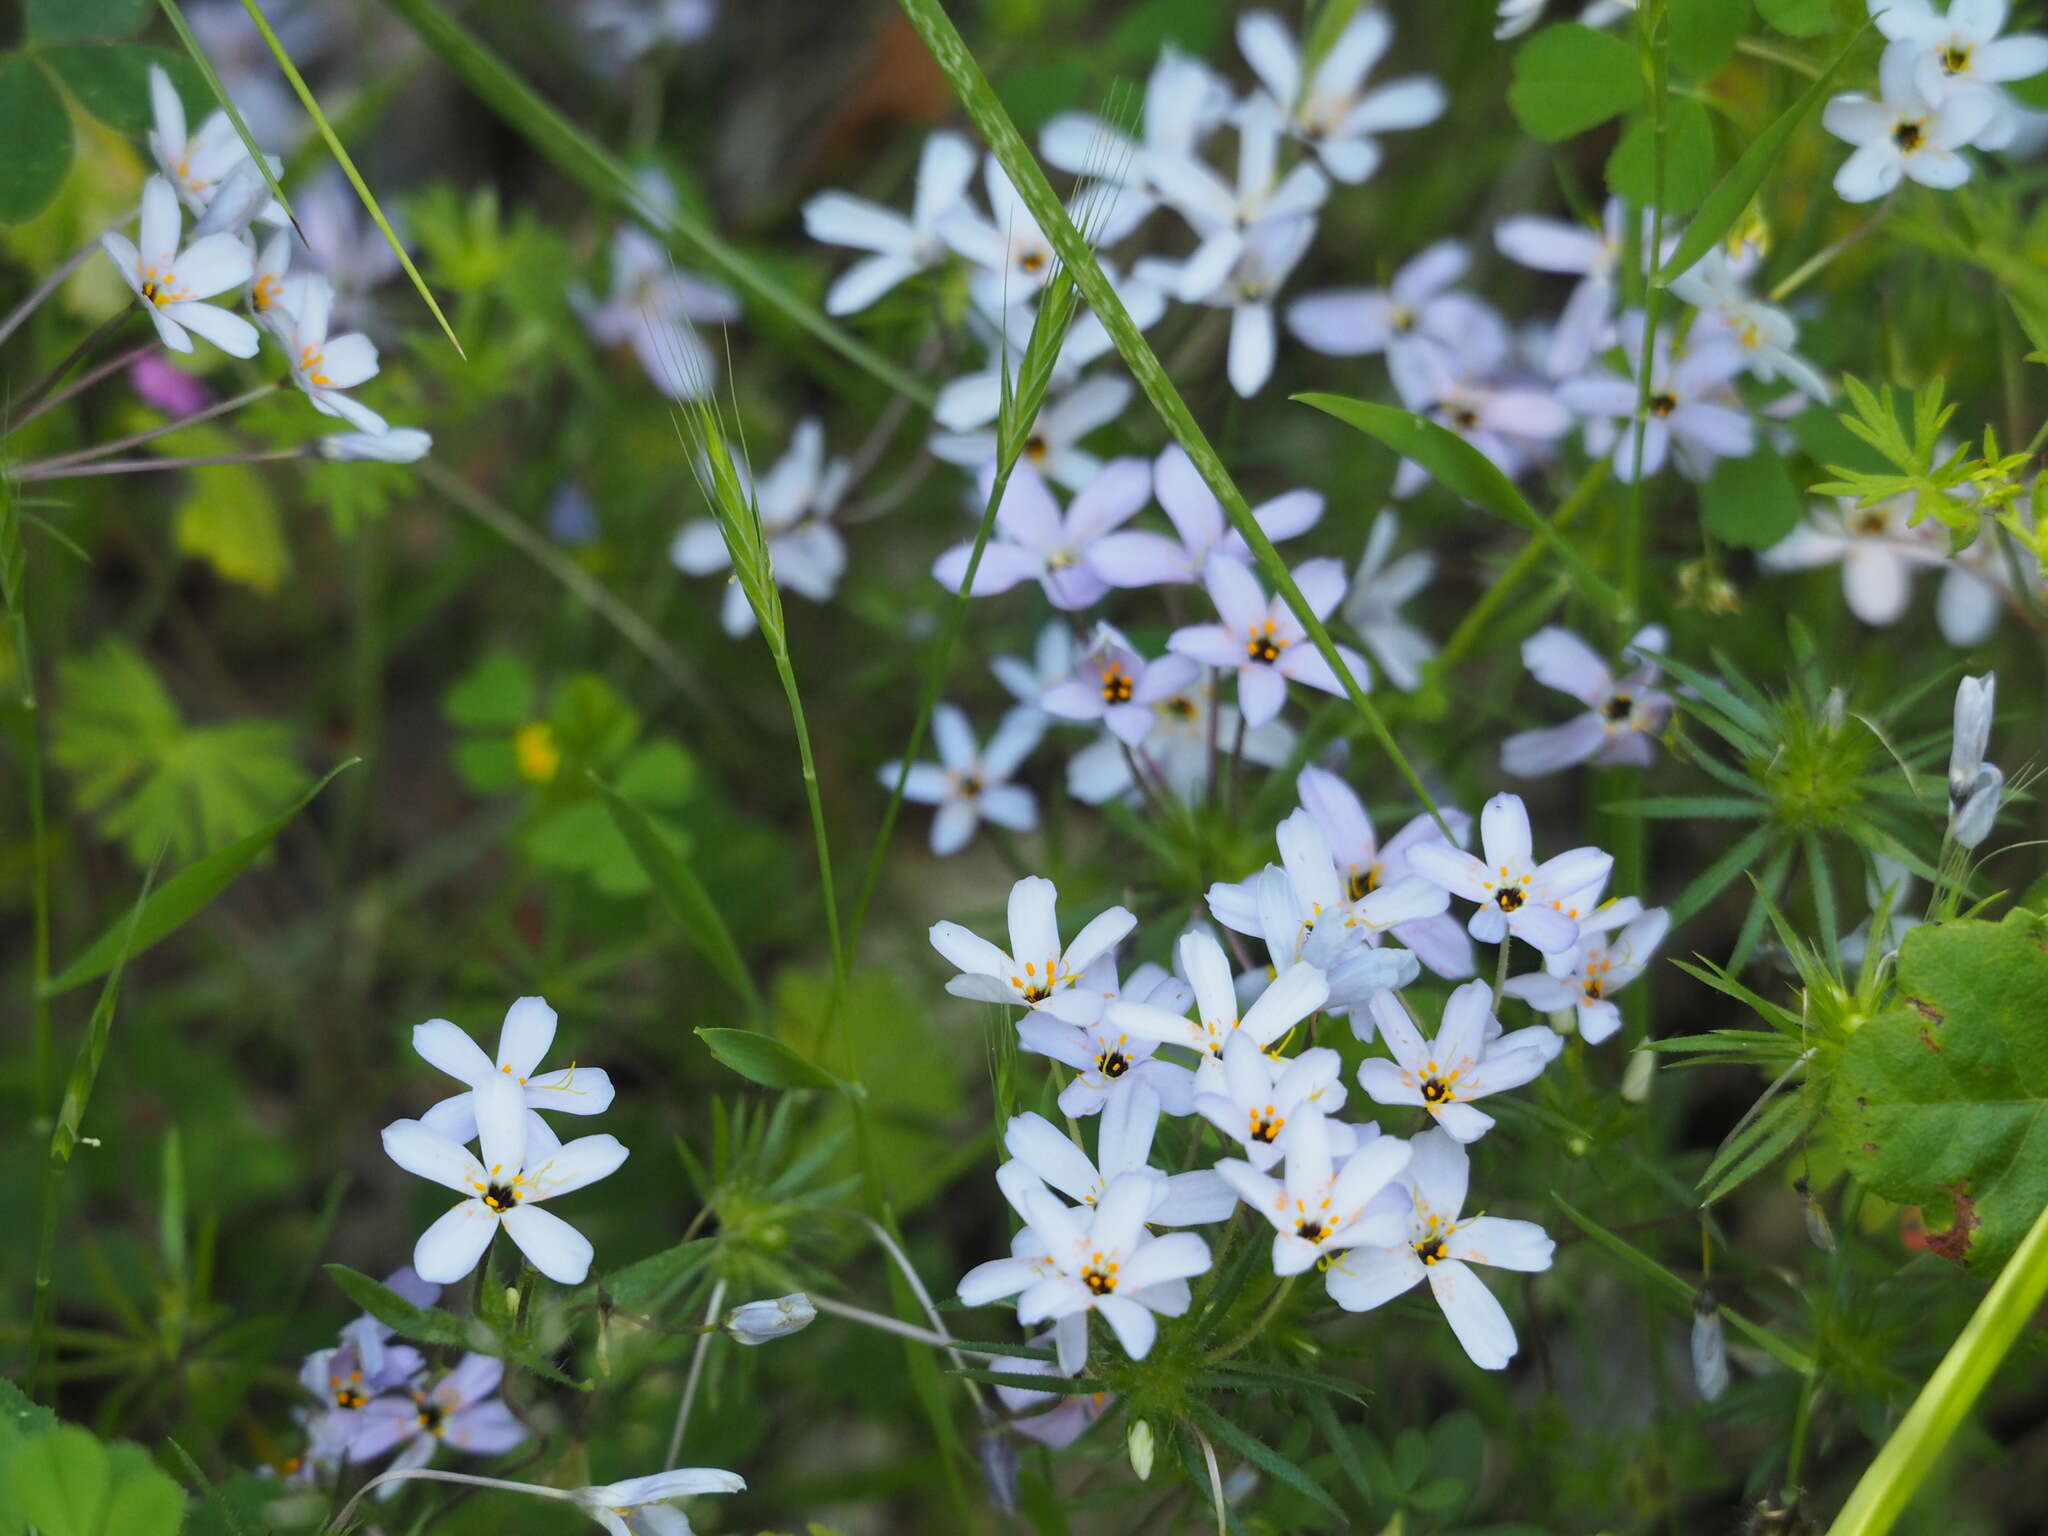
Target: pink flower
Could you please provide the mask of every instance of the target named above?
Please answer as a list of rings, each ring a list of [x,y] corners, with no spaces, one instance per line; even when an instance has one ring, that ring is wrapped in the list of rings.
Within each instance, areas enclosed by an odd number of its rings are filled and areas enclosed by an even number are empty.
[[[180,369],[161,356],[151,353],[136,360],[128,369],[129,380],[137,395],[144,403],[177,419],[195,414],[214,402],[214,395],[200,379]]]

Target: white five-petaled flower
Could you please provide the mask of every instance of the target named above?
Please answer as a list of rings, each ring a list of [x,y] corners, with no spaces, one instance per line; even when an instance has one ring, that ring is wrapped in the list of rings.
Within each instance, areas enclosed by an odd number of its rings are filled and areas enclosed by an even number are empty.
[[[416,1120],[400,1119],[381,1133],[386,1153],[404,1169],[455,1190],[466,1197],[427,1228],[414,1247],[413,1264],[421,1277],[444,1285],[469,1274],[501,1226],[539,1272],[561,1284],[579,1284],[586,1278],[594,1250],[588,1239],[539,1204],[610,1175],[626,1159],[627,1149],[610,1134],[588,1136],[550,1148],[529,1146],[525,1093],[518,1084],[495,1072],[473,1090],[480,1156]]]
[[[1612,926],[1597,911],[1582,922],[1581,939],[1571,949],[1546,957],[1545,970],[1509,978],[1503,991],[1544,1012],[1575,1011],[1579,1034],[1590,1044],[1601,1044],[1618,1030],[1623,1020],[1611,996],[1642,973],[1669,929],[1669,913],[1660,907],[1636,912],[1632,903],[1613,904],[1628,918],[1610,938]]]
[[[1408,855],[1419,844],[1446,842],[1444,830],[1425,812],[1414,817],[1383,845],[1379,844],[1370,818],[1360,798],[1335,774],[1312,765],[1303,768],[1297,778],[1298,800],[1320,831],[1348,895],[1356,901],[1415,874]],[[1470,939],[1459,922],[1446,912],[1396,923],[1392,935],[1435,974],[1450,979],[1462,979],[1474,973],[1474,957]],[[1470,837],[1471,820],[1462,810],[1446,806],[1440,811],[1453,839],[1460,844]]]
[[[496,1455],[515,1448],[528,1438],[528,1431],[497,1394],[505,1370],[501,1359],[471,1352],[435,1382],[415,1384],[408,1393],[377,1397],[361,1410],[355,1435],[347,1451],[351,1460],[370,1461],[400,1446],[391,1469],[417,1467],[429,1462],[442,1442],[470,1456]]]
[[[610,257],[611,285],[609,296],[600,303],[584,293],[575,296],[587,328],[601,347],[630,346],[649,380],[670,399],[695,400],[710,391],[717,376],[717,355],[696,333],[694,326],[728,324],[740,318],[739,302],[730,289],[708,278],[676,269],[664,247],[638,226],[621,226],[614,235]],[[648,192],[650,202],[662,201],[657,191]]]
[[[1196,1094],[1193,1108],[1241,1147],[1251,1168],[1261,1173],[1269,1171],[1287,1152],[1308,1115],[1333,1116],[1343,1108],[1346,1098],[1341,1057],[1330,1047],[1313,1047],[1288,1060],[1271,1056],[1243,1035],[1234,1035],[1223,1048],[1223,1090]],[[1358,1133],[1353,1127],[1331,1120],[1326,1125],[1331,1157],[1346,1157],[1353,1151]]]
[[[1109,908],[1084,925],[1069,944],[1061,944],[1057,914],[1057,889],[1049,879],[1032,875],[1015,882],[1008,898],[1008,925],[1012,949],[1009,954],[955,922],[934,923],[929,936],[934,948],[960,971],[945,987],[953,996],[1043,1010],[1074,1023],[1090,1023],[1103,1011],[1103,996],[1076,987],[1083,973],[1097,958],[1107,954],[1136,927],[1136,917],[1121,905]]]
[[[1256,10],[1239,17],[1236,36],[1243,54],[1273,102],[1287,115],[1292,132],[1312,149],[1332,177],[1349,185],[1364,181],[1376,170],[1382,157],[1375,134],[1425,126],[1441,116],[1448,101],[1441,86],[1428,76],[1405,76],[1372,90],[1365,89],[1365,78],[1392,43],[1392,25],[1382,7],[1361,7],[1306,80],[1301,52],[1283,22],[1269,11]]]
[[[1153,493],[1174,528],[1174,538],[1144,529],[1112,532],[1091,546],[1088,561],[1097,574],[1113,588],[1140,588],[1159,584],[1192,583],[1201,579],[1210,554],[1219,554],[1249,565],[1251,553],[1241,534],[1227,525],[1222,505],[1179,445],[1169,445],[1153,463]],[[1309,530],[1321,517],[1325,501],[1319,493],[1299,489],[1282,493],[1252,509],[1253,518],[1275,544]]]
[[[821,192],[807,201],[803,209],[806,232],[820,242],[870,252],[835,279],[825,297],[826,313],[840,317],[866,308],[907,279],[936,264],[948,250],[939,232],[941,224],[961,206],[975,163],[975,152],[964,136],[943,129],[929,134],[921,151],[911,213],[907,218],[891,209],[840,190]]]
[[[850,467],[844,459],[826,460],[824,430],[816,418],[806,418],[797,424],[788,451],[755,481],[742,461],[734,463],[743,493],[750,488],[767,543],[771,569],[777,585],[819,603],[830,600],[846,567],[844,538],[832,520],[849,487]],[[670,546],[670,561],[685,574],[701,576],[731,569],[730,553],[716,519],[702,518],[685,525]],[[720,620],[727,634],[736,638],[749,634],[755,622],[752,607],[736,579],[726,586]]]
[[[1298,163],[1283,175],[1279,168],[1279,153],[1284,131],[1282,115],[1270,103],[1256,99],[1240,109],[1235,118],[1239,152],[1236,182],[1233,187],[1191,152],[1153,162],[1152,178],[1167,203],[1183,216],[1201,240],[1197,249],[1176,268],[1168,290],[1188,303],[1206,299],[1239,265],[1251,236],[1264,227],[1313,218],[1327,196],[1328,180],[1311,163]]]
[[[1877,27],[1889,40],[1885,55],[1910,62],[1912,84],[1927,102],[1939,106],[1958,95],[1981,95],[1989,99],[1993,112],[1971,141],[1979,148],[1997,150],[2010,145],[2021,117],[2002,86],[2048,71],[2048,37],[2033,33],[2000,38],[2008,14],[2007,0],[1950,0],[1944,13],[1937,12],[1930,0],[1872,0],[1871,9]]]
[[[1349,591],[1340,610],[1382,672],[1397,689],[1412,692],[1420,685],[1422,667],[1436,654],[1437,646],[1426,633],[1403,617],[1399,609],[1432,581],[1436,568],[1433,554],[1419,549],[1393,558],[1392,550],[1399,537],[1399,517],[1384,509],[1375,520]]]
[[[2002,770],[1984,760],[1995,702],[1995,674],[1988,673],[1980,677],[1964,677],[1959,685],[1954,703],[1954,729],[1948,773],[1949,834],[1962,848],[1973,849],[1988,835],[1999,808],[2004,782]]]
[[[1211,555],[1204,568],[1204,584],[1223,622],[1180,628],[1169,637],[1168,649],[1208,665],[1237,673],[1239,707],[1248,726],[1257,727],[1276,717],[1283,705],[1289,680],[1339,696],[1345,689],[1282,597],[1267,599],[1256,577],[1242,563],[1220,552]],[[1331,558],[1307,561],[1293,572],[1295,584],[1317,620],[1326,617],[1342,597],[1347,583],[1341,562]],[[1370,672],[1363,658],[1340,644],[1335,650],[1359,687],[1369,686]]]
[[[1012,1118],[1004,1131],[1004,1145],[1013,1160],[998,1167],[998,1183],[1014,1207],[1023,1213],[1031,1186],[1048,1186],[1082,1206],[1096,1206],[1120,1174],[1147,1168],[1162,1105],[1157,1095],[1142,1085],[1112,1098],[1099,1116],[1097,1156],[1094,1160],[1065,1133],[1034,1112]],[[1159,1176],[1144,1221],[1157,1226],[1192,1226],[1227,1219],[1237,1200],[1229,1187],[1211,1170]]]
[[[432,1019],[413,1028],[413,1048],[428,1063],[468,1086],[465,1091],[437,1102],[420,1117],[420,1123],[434,1133],[462,1145],[478,1138],[475,1093],[484,1083],[502,1079],[519,1085],[528,1110],[527,1149],[530,1155],[544,1155],[561,1144],[537,1110],[590,1116],[605,1111],[614,1099],[614,1087],[606,1071],[574,1065],[544,1074],[536,1070],[554,1038],[558,1014],[538,995],[516,999],[505,1014],[495,1062],[462,1029],[445,1019]]]
[[[1332,1150],[1327,1122],[1319,1109],[1299,1106],[1288,1141],[1282,1178],[1276,1179],[1238,1158],[1222,1158],[1215,1168],[1251,1209],[1264,1216],[1275,1229],[1270,1258],[1276,1275],[1303,1273],[1325,1257],[1359,1245],[1382,1246],[1397,1239],[1405,1223],[1407,1199],[1398,1186],[1389,1187],[1410,1162],[1409,1144],[1398,1138],[1380,1135],[1363,1139],[1339,1163]]]
[[[1120,1000],[1109,1001],[1101,1012],[1104,1026],[1140,1039],[1187,1047],[1200,1055],[1196,1078],[1196,1093],[1227,1091],[1222,1059],[1227,1042],[1240,1034],[1261,1050],[1271,1049],[1297,1025],[1324,1006],[1330,991],[1322,971],[1305,962],[1286,965],[1250,1006],[1241,1010],[1229,961],[1219,942],[1207,932],[1191,931],[1182,935],[1177,946],[1180,968],[1194,994],[1194,1018],[1168,1008]]]
[[[224,109],[208,114],[196,133],[188,133],[185,109],[175,86],[162,66],[153,63],[148,71],[153,123],[146,138],[160,172],[186,207],[196,217],[204,214],[223,185],[250,158],[245,144]],[[284,223],[284,212],[266,193],[260,215],[268,222]]]
[[[986,544],[969,590],[976,597],[1004,592],[1027,580],[1037,580],[1053,606],[1068,612],[1093,606],[1109,589],[1088,559],[1092,545],[1135,515],[1151,497],[1151,466],[1139,457],[1113,459],[1072,499],[1064,514],[1034,467],[1020,462],[1015,468],[996,512],[998,534]],[[933,566],[933,577],[956,592],[966,577],[973,549],[971,540],[944,551]],[[993,486],[994,465],[981,474],[984,499]]]
[[[1571,849],[1538,865],[1533,858],[1531,828],[1522,798],[1503,792],[1488,800],[1482,811],[1480,830],[1483,858],[1443,843],[1421,843],[1409,850],[1409,865],[1417,874],[1478,905],[1466,926],[1473,937],[1485,943],[1497,942],[1512,934],[1548,954],[1568,949],[1578,939],[1579,896],[1589,888],[1603,884],[1614,864],[1611,855],[1589,845]]]
[[[378,348],[360,331],[333,337],[328,335],[334,292],[331,281],[316,274],[300,274],[285,281],[281,300],[262,313],[285,350],[293,380],[318,412],[344,420],[363,434],[382,435],[389,429],[383,417],[344,392],[373,378],[378,370]]]
[[[168,181],[154,175],[143,184],[137,241],[111,230],[101,235],[101,246],[141,301],[165,346],[189,354],[194,348],[187,331],[196,332],[233,357],[254,357],[259,347],[258,331],[248,321],[226,309],[202,301],[246,283],[253,267],[249,250],[240,236],[224,232],[205,236],[180,250],[182,219],[177,195]]]
[[[1532,462],[1548,457],[1551,445],[1571,428],[1572,415],[1554,390],[1529,382],[1504,379],[1488,369],[1461,365],[1432,352],[1419,354],[1407,374],[1395,377],[1406,406],[1460,436],[1512,479],[1521,476]],[[1431,480],[1428,471],[1416,460],[1403,458],[1391,491],[1397,499],[1412,496]]]
[[[1668,286],[1671,293],[1700,311],[1702,320],[1737,343],[1748,371],[1768,383],[1783,378],[1811,398],[1825,404],[1831,397],[1830,386],[1815,368],[1792,350],[1797,338],[1797,326],[1788,313],[1749,294],[1737,266],[1723,249],[1715,248]]]
[[[1095,805],[1138,792],[1132,769],[1134,761],[1152,784],[1185,803],[1192,803],[1207,790],[1214,760],[1220,755],[1240,755],[1245,762],[1274,768],[1288,761],[1296,739],[1291,728],[1277,718],[1243,732],[1241,755],[1234,752],[1239,743],[1238,710],[1218,701],[1214,674],[1197,666],[1198,676],[1190,685],[1155,702],[1153,728],[1139,748],[1129,749],[1107,731],[1068,760],[1067,790],[1082,803]],[[1170,661],[1188,661],[1188,657],[1165,657],[1152,664],[1153,676]]]
[[[1030,302],[1044,287],[1057,265],[1057,254],[995,156],[988,156],[983,176],[992,216],[985,217],[964,196],[936,226],[940,239],[976,269],[969,287],[975,302],[990,313]],[[1067,205],[1071,220],[1093,246],[1115,246],[1150,210],[1149,198],[1123,195],[1122,188],[1097,184],[1087,188]]]
[[[1990,631],[2003,605],[2003,589],[1995,580],[1965,560],[1946,556],[1942,527],[1932,519],[1913,524],[1914,495],[1906,493],[1862,507],[1847,498],[1814,505],[1805,521],[1759,556],[1762,569],[1775,572],[1802,570],[1839,562],[1842,567],[1842,590],[1850,611],[1865,624],[1882,627],[1898,622],[1910,605],[1915,570],[1941,566],[1945,572],[1937,602],[1937,623],[1949,643],[1962,646],[1978,644]]]
[[[1596,452],[1611,443],[1616,475],[1627,483],[1658,472],[1674,450],[1682,470],[1695,481],[1709,478],[1718,459],[1748,457],[1755,445],[1753,424],[1730,385],[1743,366],[1742,349],[1729,337],[1712,337],[1674,356],[1668,335],[1660,330],[1650,351],[1645,414],[1638,418],[1638,379],[1643,368],[1645,325],[1642,313],[1634,310],[1619,321],[1619,337],[1630,368],[1626,377],[1603,368],[1560,384],[1557,398],[1573,411],[1614,422],[1587,438]]]
[[[1849,92],[1832,98],[1823,110],[1822,122],[1827,131],[1855,147],[1834,176],[1834,190],[1847,202],[1867,202],[1886,195],[1907,178],[1933,189],[1950,190],[1969,180],[1970,164],[1958,151],[1974,142],[1990,126],[1997,111],[1997,99],[1986,90],[1949,91],[1938,104],[1928,99],[1918,86],[1915,55],[1887,49],[1880,60],[1878,97]]]
[[[744,1492],[746,1481],[732,1472],[710,1468],[685,1468],[572,1491],[571,1500],[612,1536],[691,1536],[692,1528],[686,1516],[672,1505],[672,1500],[699,1495]]]
[[[1070,1066],[1076,1074],[1058,1096],[1061,1112],[1079,1118],[1099,1112],[1111,1101],[1140,1087],[1156,1095],[1167,1114],[1184,1115],[1193,1111],[1194,1077],[1189,1068],[1156,1057],[1156,1040],[1135,1037],[1110,1025],[1102,1015],[1108,1002],[1123,996],[1173,1014],[1184,1014],[1192,1000],[1191,988],[1153,963],[1142,964],[1119,987],[1113,954],[1105,953],[1089,964],[1074,985],[1078,992],[1099,994],[1102,1002],[1088,1006],[1097,1015],[1091,1024],[1065,1023],[1057,1014],[1037,1009],[1017,1021],[1019,1046]],[[1063,1014],[1078,1011],[1072,1004],[1061,1006]]]
[[[1505,1311],[1470,1267],[1474,1264],[1535,1273],[1550,1268],[1555,1245],[1537,1224],[1524,1221],[1481,1216],[1460,1219],[1469,1182],[1469,1154],[1455,1139],[1432,1129],[1416,1136],[1403,1182],[1413,1199],[1405,1233],[1395,1242],[1358,1247],[1340,1257],[1327,1272],[1326,1283],[1331,1298],[1348,1311],[1362,1311],[1377,1307],[1426,1280],[1456,1337],[1474,1363],[1486,1369],[1503,1369],[1517,1350],[1517,1340]]]
[[[1621,678],[1582,639],[1558,626],[1547,626],[1522,643],[1522,660],[1536,681],[1580,700],[1588,711],[1561,725],[1517,734],[1502,742],[1502,771],[1521,777],[1535,777],[1591,760],[1603,766],[1649,764],[1655,738],[1669,716],[1671,699],[1653,687],[1660,670],[1650,653],[1663,652],[1668,641],[1662,626],[1650,625],[1632,637],[1622,653],[1636,665]]]
[[[1393,1059],[1370,1058],[1359,1065],[1358,1082],[1377,1104],[1418,1106],[1427,1110],[1441,1128],[1461,1142],[1476,1141],[1494,1124],[1492,1117],[1474,1107],[1470,1101],[1532,1082],[1563,1047],[1554,1031],[1541,1025],[1503,1034],[1492,1012],[1490,984],[1476,979],[1453,990],[1445,1004],[1438,1033],[1426,1041],[1400,999],[1387,990],[1374,995],[1369,1006]]]
[[[1460,241],[1444,240],[1430,246],[1396,270],[1385,289],[1352,288],[1309,294],[1291,303],[1286,318],[1288,329],[1300,342],[1321,354],[1344,357],[1384,353],[1394,384],[1405,400],[1422,391],[1427,363],[1453,369],[1461,358],[1483,370],[1498,364],[1510,351],[1506,328],[1492,308],[1453,287],[1469,269],[1469,251]]]
[[[1232,311],[1225,372],[1234,391],[1246,399],[1258,393],[1270,379],[1276,355],[1274,307],[1279,291],[1312,242],[1316,223],[1310,216],[1268,217],[1246,231],[1230,266],[1205,287],[1199,280],[1207,274],[1187,270],[1192,262],[1177,269],[1170,263],[1142,259],[1135,268],[1139,276],[1176,292],[1184,301]]]
[[[905,800],[939,807],[929,834],[932,851],[942,857],[956,853],[970,841],[983,819],[1012,832],[1030,832],[1037,824],[1037,802],[1029,789],[1009,781],[1045,733],[1045,716],[1016,708],[1005,716],[985,748],[978,746],[966,717],[955,705],[941,704],[932,711],[932,739],[940,761],[912,764],[903,791]],[[901,761],[890,761],[880,770],[880,783],[893,790],[902,770]]]
[[[1048,395],[1032,425],[1023,447],[1023,459],[1046,478],[1074,492],[1084,488],[1102,471],[1102,459],[1079,446],[1083,439],[1118,418],[1128,403],[1134,387],[1126,377],[1100,375],[1076,382],[1057,395]],[[931,453],[947,462],[977,470],[998,460],[999,440],[993,427],[961,432],[941,431],[930,438]]]
[[[1073,675],[1041,692],[1038,703],[1045,712],[1060,719],[1101,722],[1119,741],[1136,749],[1154,729],[1156,705],[1196,684],[1200,665],[1188,657],[1171,654],[1149,662],[1117,631],[1106,623],[1099,624]]]

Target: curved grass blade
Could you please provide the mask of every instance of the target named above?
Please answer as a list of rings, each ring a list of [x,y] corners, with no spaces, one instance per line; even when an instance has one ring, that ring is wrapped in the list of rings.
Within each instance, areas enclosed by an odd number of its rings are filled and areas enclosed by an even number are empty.
[[[305,237],[278,178],[195,36],[191,31],[176,0],[159,0],[160,7],[242,142],[246,151],[263,175],[272,195],[284,209],[303,241]]]
[[[1702,203],[1671,256],[1654,278],[1660,288],[1689,270],[1734,227],[1766,175],[1780,157],[1789,138],[1811,112],[1828,97],[1833,80],[1871,23],[1866,19],[1832,61],[1791,106],[1749,144],[1740,157]]]
[[[1449,834],[1435,801],[1395,741],[1382,716],[1339,655],[1326,627],[1310,608],[1287,567],[1142,333],[1050,184],[1036,158],[938,0],[899,0],[901,8],[948,80],[959,100],[1109,335],[1141,390],[1223,507],[1230,524],[1246,541],[1261,572],[1284,600],[1337,678],[1375,740],[1439,827]],[[424,0],[394,0],[401,5],[418,5]]]
[[[688,245],[739,286],[892,390],[928,410],[935,397],[931,387],[840,328],[684,210],[652,208],[629,171],[616,157],[568,120],[432,0],[389,0],[390,6],[472,91],[561,171],[656,234]]]
[[[1593,571],[1573,544],[1533,508],[1498,467],[1458,434],[1406,410],[1326,393],[1307,393],[1290,397],[1341,420],[1423,467],[1434,479],[1464,499],[1532,532],[1568,566],[1581,586],[1613,614],[1620,610],[1621,598],[1612,585]]]
[[[456,334],[325,115],[255,0],[243,0],[243,5],[334,158],[420,296],[459,355],[467,356]]]
[[[57,995],[116,970],[126,957],[144,952],[192,919],[274,842],[284,829],[329,782],[362,759],[351,757],[335,767],[288,809],[237,841],[184,867],[151,893],[139,911],[104,933],[40,990],[44,997]]]

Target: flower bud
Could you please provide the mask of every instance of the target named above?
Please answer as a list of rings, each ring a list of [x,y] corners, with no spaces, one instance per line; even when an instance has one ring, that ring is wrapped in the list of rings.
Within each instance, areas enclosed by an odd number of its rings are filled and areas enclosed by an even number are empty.
[[[1988,744],[1988,736],[1995,703],[1995,672],[1979,677],[1964,677],[1959,684],[1954,702],[1952,747],[1949,768],[1949,791],[1952,805],[1959,805],[1973,792]]]
[[[739,1344],[757,1346],[800,1331],[816,1319],[816,1310],[804,1293],[793,1293],[779,1298],[752,1301],[734,1308],[724,1320],[723,1327]]]
[[[1802,1204],[1807,1232],[1811,1242],[1823,1254],[1833,1254],[1837,1247],[1826,1213],[1812,1193],[1807,1179],[1802,1176],[1795,1180],[1794,1189]]]
[[[1656,1053],[1646,1046],[1638,1046],[1630,1055],[1619,1089],[1623,1101],[1638,1104],[1645,1103],[1650,1095],[1656,1069]]]
[[[1019,1470],[1017,1450],[1012,1439],[999,1429],[991,1428],[983,1434],[979,1443],[979,1457],[984,1478],[991,1502],[1004,1514],[1014,1513],[1017,1505]]]
[[[317,451],[322,458],[340,461],[372,461],[392,463],[411,463],[423,458],[433,445],[431,435],[418,429],[394,427],[381,434],[347,433],[325,436],[318,440]]]
[[[1127,1452],[1135,1475],[1141,1482],[1149,1479],[1153,1467],[1156,1445],[1154,1433],[1148,1421],[1138,1419],[1131,1427],[1127,1436]]]
[[[1697,1388],[1703,1400],[1712,1403],[1725,1391],[1729,1383],[1729,1371],[1724,1332],[1716,1300],[1710,1288],[1703,1286],[1696,1296],[1690,1346],[1691,1360]]]

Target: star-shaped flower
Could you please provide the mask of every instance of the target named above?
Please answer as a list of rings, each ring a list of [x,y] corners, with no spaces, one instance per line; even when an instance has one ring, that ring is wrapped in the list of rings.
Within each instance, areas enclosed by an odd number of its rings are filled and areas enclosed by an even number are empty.
[[[1344,688],[1282,597],[1267,598],[1257,579],[1243,564],[1220,553],[1211,555],[1204,569],[1204,583],[1221,619],[1219,624],[1188,626],[1169,636],[1168,649],[1237,675],[1239,707],[1249,727],[1262,725],[1279,714],[1290,681],[1341,696]],[[1337,605],[1347,586],[1342,563],[1331,559],[1309,560],[1293,572],[1294,581],[1312,613],[1321,620]],[[1370,671],[1364,659],[1341,644],[1336,651],[1360,687],[1369,685]]]
[[[1466,925],[1473,938],[1495,943],[1512,934],[1548,954],[1569,948],[1578,938],[1578,894],[1605,881],[1613,863],[1611,855],[1589,845],[1572,849],[1538,865],[1533,858],[1530,824],[1522,798],[1502,792],[1486,802],[1480,828],[1483,859],[1443,843],[1417,845],[1409,851],[1409,866],[1419,875],[1479,906]]]
[[[1502,1034],[1491,1010],[1491,992],[1488,983],[1476,979],[1455,989],[1446,1002],[1436,1037],[1426,1041],[1401,1001],[1391,991],[1378,992],[1368,1004],[1393,1059],[1369,1058],[1360,1065],[1357,1079],[1367,1095],[1379,1104],[1419,1106],[1427,1110],[1441,1128],[1463,1143],[1477,1140],[1495,1123],[1491,1118],[1470,1101],[1521,1086],[1537,1077],[1562,1048],[1562,1041],[1545,1025]]]
[[[100,237],[101,246],[144,307],[165,346],[186,354],[194,350],[189,332],[195,332],[234,357],[253,357],[259,349],[259,333],[246,319],[204,300],[238,287],[250,278],[253,260],[241,236],[224,232],[208,235],[180,249],[182,221],[177,194],[167,180],[154,175],[143,184],[137,241],[110,229]]]
[[[1047,1011],[1071,1023],[1090,1023],[1104,1011],[1102,994],[1076,988],[1081,976],[1096,959],[1108,953],[1136,927],[1136,917],[1122,906],[1111,907],[1084,925],[1069,944],[1061,945],[1057,915],[1057,889],[1051,880],[1032,875],[1014,883],[1008,900],[1008,923],[1012,950],[1009,954],[955,922],[940,921],[929,930],[932,946],[962,973],[948,981],[946,990],[954,996]]]

